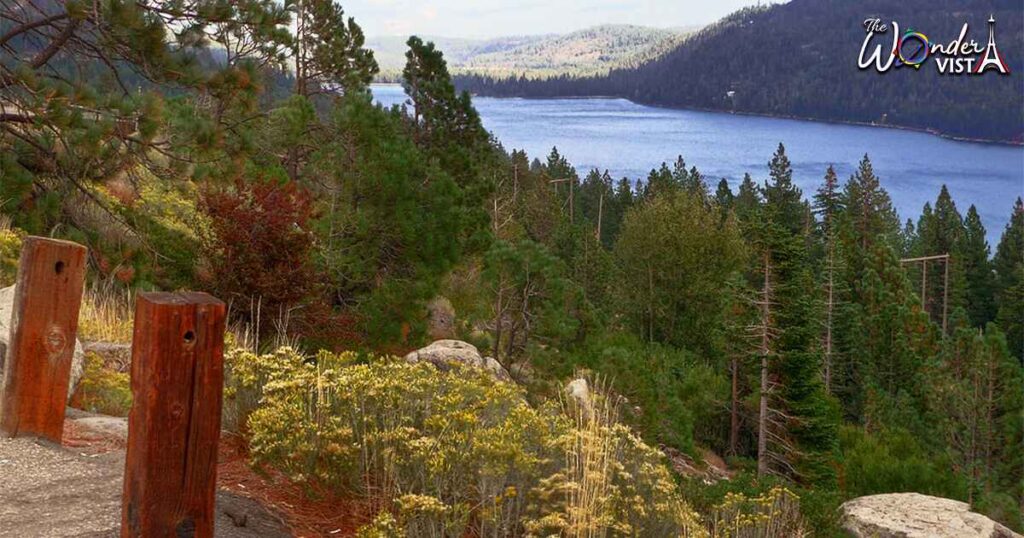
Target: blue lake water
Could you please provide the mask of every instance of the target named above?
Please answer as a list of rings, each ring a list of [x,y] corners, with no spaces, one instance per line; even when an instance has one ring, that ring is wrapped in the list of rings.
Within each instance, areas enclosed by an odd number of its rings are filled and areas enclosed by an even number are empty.
[[[784,144],[794,169],[794,179],[808,197],[820,184],[827,166],[833,165],[843,182],[852,174],[863,155],[868,153],[884,188],[889,192],[903,221],[910,217],[916,222],[926,201],[934,203],[942,184],[947,185],[962,215],[974,203],[983,219],[993,251],[1010,216],[1015,198],[1024,195],[1024,148],[954,141],[925,133],[911,131],[697,111],[664,109],[640,105],[623,99],[559,99],[539,100],[475,97],[474,102],[485,126],[508,149],[523,149],[543,161],[554,145],[583,175],[593,168],[609,171],[613,177],[644,178],[651,169],[682,155],[688,166],[695,165],[713,186],[723,176],[734,189],[748,171],[757,182],[767,178],[767,164],[780,141]],[[403,103],[407,99],[399,85],[373,85],[376,100],[387,106]]]

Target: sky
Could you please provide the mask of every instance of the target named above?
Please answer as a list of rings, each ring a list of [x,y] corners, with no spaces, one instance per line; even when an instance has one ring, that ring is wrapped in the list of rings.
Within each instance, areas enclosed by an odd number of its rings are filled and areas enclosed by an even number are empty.
[[[746,5],[756,4],[758,0],[642,0],[638,1],[616,0],[340,0],[347,14],[353,16],[368,36],[403,35],[422,35],[465,38],[484,38],[513,35],[563,33],[602,24],[630,24],[659,27],[676,27],[708,24]]]

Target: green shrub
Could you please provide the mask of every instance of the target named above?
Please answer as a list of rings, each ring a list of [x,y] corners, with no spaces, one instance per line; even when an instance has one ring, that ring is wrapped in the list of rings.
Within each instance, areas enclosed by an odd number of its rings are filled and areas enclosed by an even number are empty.
[[[808,535],[800,532],[813,529],[813,536],[838,538],[847,536],[839,527],[838,508],[841,502],[835,490],[824,490],[797,488],[777,477],[771,476],[759,480],[752,472],[736,473],[730,480],[724,480],[709,484],[697,478],[686,478],[681,481],[682,494],[698,512],[704,514],[706,525],[711,528],[715,537],[744,537],[748,536],[786,538]]]
[[[956,499],[966,500],[966,484],[962,477],[950,471],[949,462],[945,458],[927,451],[914,436],[903,430],[888,430],[872,434],[853,426],[844,426],[840,432],[841,472],[840,487],[845,498],[852,498],[866,495],[896,492],[914,492]]]
[[[534,355],[534,365],[548,375],[559,378],[570,376],[578,369],[590,370],[609,380],[611,388],[628,399],[626,422],[637,427],[649,442],[667,444],[698,458],[693,442],[711,444],[713,435],[701,435],[700,426],[719,424],[728,419],[723,410],[730,394],[726,378],[701,361],[694,353],[666,346],[642,342],[633,335],[622,333],[611,333],[588,341],[579,349],[568,353],[557,350],[539,351]]]
[[[1020,506],[1011,494],[999,492],[983,492],[975,502],[972,509],[1006,525],[1014,530],[1019,532],[1024,530],[1024,520]]]

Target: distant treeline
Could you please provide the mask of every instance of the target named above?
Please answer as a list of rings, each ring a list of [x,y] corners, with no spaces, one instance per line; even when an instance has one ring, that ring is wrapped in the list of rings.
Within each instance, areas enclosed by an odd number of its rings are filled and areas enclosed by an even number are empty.
[[[1024,58],[1023,3],[995,0],[972,2],[969,11],[955,1],[911,0],[896,4],[879,0],[852,2],[841,0],[796,0],[783,5],[744,9],[703,30],[667,54],[638,67],[612,70],[607,76],[579,77],[568,75],[541,80],[518,76],[494,78],[477,75],[456,76],[457,87],[479,95],[546,98],[572,96],[618,96],[645,104],[674,107],[690,107],[837,121],[881,123],[930,130],[957,137],[1024,142]],[[1011,74],[1001,75],[991,70],[979,76],[940,75],[932,57],[918,70],[903,67],[883,74],[858,68],[858,55],[865,37],[864,20],[877,17],[891,29],[876,37],[874,43],[881,44],[891,37],[892,20],[900,23],[901,33],[909,27],[928,35],[932,42],[945,44],[957,38],[964,21],[970,24],[967,39],[987,45],[989,14],[996,17],[996,42]]]

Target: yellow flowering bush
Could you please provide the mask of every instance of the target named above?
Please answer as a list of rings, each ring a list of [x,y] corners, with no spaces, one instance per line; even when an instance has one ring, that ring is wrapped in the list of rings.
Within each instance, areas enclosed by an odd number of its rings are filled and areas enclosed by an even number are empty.
[[[87,411],[121,417],[127,416],[130,410],[132,399],[129,374],[120,372],[106,368],[101,357],[93,353],[86,353],[84,360],[84,372],[77,390],[78,406]]]
[[[723,501],[715,507],[712,517],[712,532],[714,537],[756,538],[796,538],[808,535],[799,511],[799,497],[785,487],[777,486],[763,494],[755,497],[749,497],[740,493],[728,493]]]
[[[0,287],[6,287],[14,284],[17,276],[17,272],[23,236],[18,230],[9,228],[6,224],[0,226]]]
[[[563,464],[558,472],[542,480],[533,491],[537,508],[523,524],[531,536],[558,536],[581,537],[606,536],[706,536],[699,517],[682,498],[661,453],[645,443],[630,429],[618,421],[618,402],[604,391],[592,391],[588,399],[564,406],[564,413],[571,418],[573,427],[561,433],[559,444],[563,451]]]
[[[254,462],[272,466],[296,481],[323,485],[378,501],[383,510],[375,520],[360,531],[363,537],[419,536],[460,537],[466,534],[493,536],[699,536],[703,532],[696,515],[681,498],[659,452],[645,444],[626,427],[597,412],[575,413],[556,403],[530,406],[521,387],[493,379],[486,372],[458,367],[443,373],[428,363],[410,364],[389,357],[359,363],[355,355],[322,353],[308,360],[287,347],[266,356],[236,349],[228,354],[228,401],[242,408]]]

